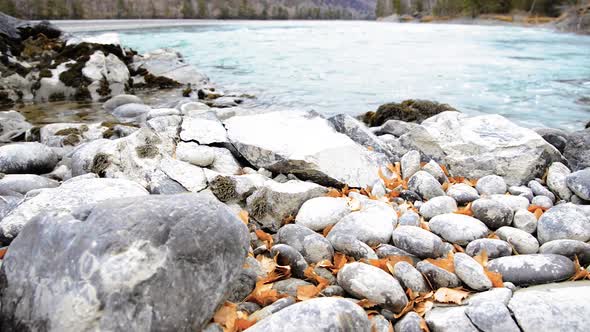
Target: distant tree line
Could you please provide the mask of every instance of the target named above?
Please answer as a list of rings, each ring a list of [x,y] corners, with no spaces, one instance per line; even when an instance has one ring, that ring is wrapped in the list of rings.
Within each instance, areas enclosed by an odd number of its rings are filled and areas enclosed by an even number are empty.
[[[483,14],[506,14],[516,10],[530,13],[534,15],[549,16],[558,16],[564,8],[581,3],[585,0],[377,0],[376,9],[375,13],[377,17],[383,17],[395,14],[400,15],[407,14],[422,13],[431,14],[439,16],[456,16],[465,15],[474,17]]]
[[[0,0],[0,10],[10,15],[27,19],[75,19],[120,18],[185,18],[189,19],[208,18],[232,19],[365,19],[374,17],[372,6],[363,7],[355,6],[356,3],[368,4],[375,0],[359,0],[345,1],[323,0],[305,0],[301,1],[285,0],[99,0]]]

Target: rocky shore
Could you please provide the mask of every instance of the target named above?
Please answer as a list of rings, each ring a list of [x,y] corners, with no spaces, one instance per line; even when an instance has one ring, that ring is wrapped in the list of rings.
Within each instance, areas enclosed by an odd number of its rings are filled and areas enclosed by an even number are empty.
[[[344,114],[331,117],[304,111],[264,112],[239,108],[241,97],[223,93],[172,49],[141,55],[123,48],[112,35],[81,41],[47,25],[4,20],[0,27],[2,70],[0,84],[5,102],[82,97],[103,102],[103,108],[116,118],[116,122],[32,124],[17,111],[0,112],[0,331],[446,331],[587,331],[590,319],[590,129],[569,133],[558,130],[522,128],[500,115],[468,116],[447,105],[417,100],[388,104],[357,119]],[[139,89],[181,89],[186,97],[161,105],[148,105],[132,93]],[[41,54],[30,51],[30,44],[40,45]]]

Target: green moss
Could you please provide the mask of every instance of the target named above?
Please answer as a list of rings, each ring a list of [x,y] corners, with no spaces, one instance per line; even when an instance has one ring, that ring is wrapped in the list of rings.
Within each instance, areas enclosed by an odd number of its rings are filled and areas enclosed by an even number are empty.
[[[108,154],[102,153],[97,153],[93,159],[93,161],[92,166],[90,171],[96,174],[100,177],[104,177],[106,173],[105,174],[106,169],[110,166],[111,162],[110,157]]]
[[[49,97],[49,101],[54,102],[58,101],[62,101],[66,99],[64,93],[59,92],[61,93],[55,93],[50,95]]]
[[[75,63],[67,65],[68,69],[60,74],[59,77],[60,81],[64,83],[67,86],[71,87],[78,88],[82,86],[87,86],[92,82],[85,77],[82,73],[83,68],[85,67],[86,63],[89,59],[87,56],[86,58],[80,59]]]
[[[266,214],[268,210],[268,208],[267,201],[264,193],[258,193],[251,203],[250,210],[250,214],[253,218],[258,219],[259,219],[263,218]]]
[[[111,137],[115,136],[115,131],[111,128],[110,128],[105,131],[104,130],[103,135],[102,133],[103,138],[108,139],[113,138]]]
[[[163,89],[176,88],[182,86],[180,85],[183,85],[176,81],[166,77],[160,76],[155,76],[151,74],[148,74],[144,76],[145,81],[148,88],[158,88]]]
[[[190,97],[190,96],[193,91],[190,85],[190,83],[188,87],[184,89],[182,93],[183,97]]]
[[[29,129],[29,134],[27,138],[27,141],[32,142],[39,142],[40,140],[40,132],[41,128],[40,126],[36,126]]]
[[[109,83],[105,77],[103,77],[100,81],[100,86],[97,92],[100,96],[105,97],[110,96],[111,92],[111,91]]]
[[[44,69],[42,69],[39,74],[39,78],[51,78],[53,76],[52,71],[46,68]]]
[[[137,155],[141,158],[146,158],[151,159],[155,157],[159,154],[159,149],[155,146],[150,144],[147,144],[136,147],[136,151]]]
[[[83,101],[92,99],[91,93],[90,92],[87,87],[88,86],[82,85],[77,89],[75,94],[74,95],[74,99],[77,101]]]
[[[72,134],[77,135],[81,135],[81,133],[80,129],[71,127],[73,128],[68,128],[62,129],[56,132],[55,131],[55,135],[60,136],[67,136]]]
[[[157,136],[153,135],[155,136],[147,136],[145,139],[146,144],[151,145],[159,144],[162,143],[161,139]]]
[[[213,193],[219,200],[223,202],[227,202],[237,198],[238,195],[236,191],[236,182],[233,178],[225,176],[217,176],[212,180],[210,184],[210,188]]]
[[[62,144],[65,146],[74,146],[78,145],[81,141],[81,137],[78,135],[75,134],[71,134],[67,136],[62,140]]]
[[[372,127],[379,126],[392,119],[408,122],[415,122],[420,123],[430,117],[446,111],[458,111],[447,104],[442,104],[435,102],[423,100],[407,100],[400,103],[389,103],[380,106],[376,112],[369,112],[362,116],[362,120],[370,126]]]

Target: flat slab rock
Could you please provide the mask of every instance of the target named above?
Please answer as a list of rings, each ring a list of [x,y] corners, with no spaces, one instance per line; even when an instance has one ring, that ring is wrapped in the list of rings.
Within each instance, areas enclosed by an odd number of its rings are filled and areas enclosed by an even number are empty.
[[[590,281],[576,281],[574,282],[567,282],[537,286],[521,289],[515,292],[508,305],[522,331],[527,332],[550,331],[570,331],[574,332],[579,331],[588,331],[590,323]]]
[[[287,174],[292,173],[303,179],[308,179],[324,185],[336,186],[347,184],[352,187],[365,187],[373,184],[379,180],[378,173],[380,167],[384,167],[389,162],[384,155],[371,151],[357,144],[346,135],[336,132],[327,120],[312,112],[289,111],[232,117],[224,122],[230,140],[242,155],[256,167],[263,167],[274,172]]]
[[[42,215],[27,225],[11,245],[0,270],[0,331],[200,331],[206,326],[217,308],[225,299],[232,283],[241,271],[247,253],[248,243],[248,230],[231,210],[209,195],[200,194],[165,195],[114,200],[83,208],[72,214],[58,216],[50,213]]]

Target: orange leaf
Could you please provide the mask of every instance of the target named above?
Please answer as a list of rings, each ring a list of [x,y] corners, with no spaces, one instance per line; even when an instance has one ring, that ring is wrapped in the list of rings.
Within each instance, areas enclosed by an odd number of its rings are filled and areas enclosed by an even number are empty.
[[[473,212],[471,208],[472,204],[473,203],[469,203],[468,205],[463,208],[461,208],[454,212],[456,214],[460,214],[469,216],[473,216]]]
[[[236,329],[237,327],[238,331],[243,331],[254,325],[256,322],[256,320],[241,319],[237,319],[235,325],[236,323]]]
[[[442,170],[447,177],[451,176],[450,175],[448,170],[446,166],[444,165],[439,165]]]
[[[255,233],[259,239],[265,243],[267,247],[267,249],[270,249],[272,247],[273,243],[273,239],[271,235],[259,229],[260,230],[256,230]]]
[[[590,272],[586,269],[585,269],[580,265],[579,260],[577,256],[575,256],[574,259],[574,264],[576,273],[570,278],[571,281],[575,281],[585,279],[590,279]]]
[[[344,254],[337,252],[334,256],[334,266],[332,270],[333,273],[337,273],[348,261],[346,256]]]
[[[457,252],[464,253],[465,251],[460,245],[454,244],[453,245],[453,246],[455,250],[455,252]]]
[[[272,289],[273,285],[272,283],[268,284],[264,284],[264,280],[261,280],[256,283],[256,287],[252,292],[245,300],[246,301],[254,302],[264,307],[273,303],[282,297],[285,297],[279,295],[278,291]]]
[[[242,210],[241,212],[240,210],[239,216],[240,220],[246,225],[248,225],[249,221],[249,215],[247,211],[246,210]]]
[[[482,251],[480,254],[473,257],[483,268],[487,267],[488,259],[488,255],[486,250],[482,250]]]
[[[467,291],[460,289],[443,288],[445,287],[439,289],[435,292],[434,297],[435,301],[442,303],[450,303],[461,304],[463,299],[465,299],[470,293]]]
[[[235,323],[237,319],[237,305],[230,302],[225,302],[221,308],[216,312],[213,318],[214,322],[221,325],[223,328],[224,332],[232,332],[236,330]]]
[[[539,220],[543,214],[543,210],[538,208],[539,209],[537,209],[533,212],[537,220]]]
[[[329,233],[334,226],[335,225],[330,225],[328,226],[322,231],[322,235],[325,237],[327,237]]]
[[[430,332],[430,331],[426,322],[425,319],[421,318],[420,325],[419,323],[420,328],[422,331],[423,332]],[[421,316],[423,316],[422,314]]]
[[[361,203],[358,199],[354,198],[351,199],[347,202],[349,203],[347,203],[351,210],[353,212],[361,210]]]
[[[530,205],[528,208],[528,211],[531,212],[535,213],[537,209],[539,209],[543,211],[543,212],[549,209],[541,206],[534,205]]]
[[[295,221],[295,217],[291,215],[289,215],[282,220],[282,225],[285,225],[293,223]]]
[[[362,301],[357,302],[357,305],[361,306],[361,307],[366,309],[374,307],[378,305],[378,304],[367,299],[360,300]]]
[[[423,220],[420,220],[420,228],[424,229],[425,230],[430,231],[429,224]]]
[[[327,197],[331,197],[335,198],[342,197],[343,195],[340,191],[332,187],[326,195]]]
[[[413,265],[413,262],[411,258],[406,256],[388,256],[388,257],[380,259],[371,259],[367,262],[372,265],[381,269],[393,275],[393,267],[399,262],[403,261],[408,262],[408,263]]]
[[[5,256],[7,252],[8,248],[9,247],[3,247],[5,248],[0,248],[0,259],[3,259]]]
[[[450,252],[446,258],[435,259],[427,258],[426,260],[430,263],[436,266],[446,270],[452,273],[455,273],[454,266],[454,255]]]
[[[493,287],[498,288],[503,288],[504,286],[502,276],[499,272],[495,272],[487,270],[487,268],[484,268],[484,270],[486,274],[492,283]]]
[[[316,282],[317,284],[318,291],[322,291],[324,289],[328,286],[329,286],[329,281],[326,279],[318,275],[314,270],[313,266],[309,266],[304,272],[305,277],[310,280]]]
[[[368,151],[374,151],[374,148],[370,146],[367,147]]]
[[[297,299],[301,301],[303,301],[317,297],[317,296],[320,292],[320,291],[317,286],[311,285],[302,285],[304,286],[299,286],[297,289]]]

